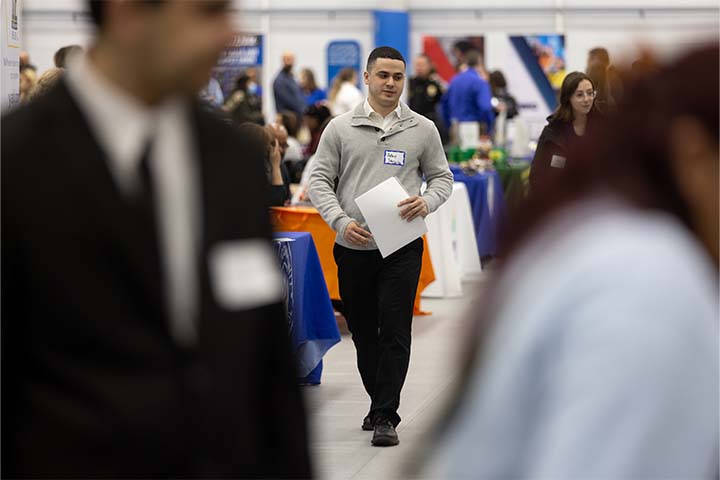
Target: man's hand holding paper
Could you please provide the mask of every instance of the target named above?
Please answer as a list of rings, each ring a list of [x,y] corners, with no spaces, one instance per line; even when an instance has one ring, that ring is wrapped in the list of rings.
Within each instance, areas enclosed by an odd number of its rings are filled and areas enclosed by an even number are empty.
[[[418,216],[424,218],[430,213],[426,202],[422,197],[415,195],[404,200],[397,204],[398,207],[405,207],[400,209],[400,216],[409,222]]]
[[[423,217],[427,214],[427,205],[423,199],[416,196],[409,197],[407,193],[396,177],[391,177],[355,199],[355,203],[361,211],[383,258],[384,258],[416,239],[422,236],[427,230]],[[405,208],[398,209],[401,204]]]

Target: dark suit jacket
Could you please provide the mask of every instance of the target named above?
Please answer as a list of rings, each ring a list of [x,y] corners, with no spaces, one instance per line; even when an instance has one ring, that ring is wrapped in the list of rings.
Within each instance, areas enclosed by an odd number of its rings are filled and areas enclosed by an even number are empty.
[[[269,241],[268,192],[262,166],[262,150],[197,106],[193,110],[201,183],[203,229],[198,262],[200,274],[199,339],[196,347],[184,350],[170,337],[169,322],[162,298],[162,277],[158,249],[144,223],[115,185],[104,154],[63,81],[44,96],[4,117],[2,123],[2,464],[4,476],[80,477],[308,477],[310,473],[305,421],[283,308],[279,303],[245,311],[224,309],[218,302],[209,279],[207,253],[218,243],[253,238]]]

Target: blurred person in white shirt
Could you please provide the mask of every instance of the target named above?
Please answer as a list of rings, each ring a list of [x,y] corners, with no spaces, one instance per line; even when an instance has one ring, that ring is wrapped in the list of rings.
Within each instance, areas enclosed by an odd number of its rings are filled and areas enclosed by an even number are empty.
[[[527,203],[508,239],[506,258],[486,297],[489,301],[474,320],[457,392],[424,454],[432,447],[433,455],[425,473],[431,478],[534,479],[717,478],[718,459],[718,44],[690,53],[650,74],[627,79],[625,95],[606,132],[591,146],[580,147],[588,161],[566,166],[569,181],[559,188],[551,181]],[[691,77],[695,88],[683,88]]]

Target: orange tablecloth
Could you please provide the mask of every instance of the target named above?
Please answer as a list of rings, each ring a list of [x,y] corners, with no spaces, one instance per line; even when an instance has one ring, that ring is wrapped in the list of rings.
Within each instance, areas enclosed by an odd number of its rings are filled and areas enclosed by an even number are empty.
[[[334,231],[325,223],[315,208],[311,207],[271,207],[271,217],[275,231],[303,231],[310,232],[317,249],[330,296],[333,299],[340,300],[337,274],[337,268],[333,255],[333,247],[336,235]],[[422,266],[414,308],[415,315],[426,315],[430,313],[420,310],[421,292],[436,279],[431,262],[427,243],[424,238],[425,245],[422,262]]]

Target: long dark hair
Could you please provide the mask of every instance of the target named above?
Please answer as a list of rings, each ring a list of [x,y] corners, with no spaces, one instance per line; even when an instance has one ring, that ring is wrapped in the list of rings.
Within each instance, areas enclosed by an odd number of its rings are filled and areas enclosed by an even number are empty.
[[[534,194],[514,216],[512,227],[503,235],[501,258],[505,265],[527,243],[551,215],[602,188],[640,208],[663,211],[675,217],[691,231],[697,234],[685,202],[673,174],[670,144],[670,129],[674,119],[686,115],[696,118],[718,142],[719,118],[718,107],[719,65],[720,48],[715,44],[692,51],[672,64],[658,68],[654,62],[643,58],[643,71],[633,71],[624,76],[624,84],[628,87],[618,109],[623,115],[612,115],[607,125],[613,127],[604,130],[589,144],[580,145],[572,158],[583,157],[584,161],[568,163],[565,176],[548,179],[549,188],[543,190],[542,195]],[[433,432],[436,436],[441,435],[454,418],[463,400],[471,372],[479,366],[498,305],[491,302],[473,320],[470,332],[463,336],[469,340],[462,350],[460,381],[446,413]],[[495,290],[502,282],[496,277],[483,298],[499,298],[501,292]],[[687,78],[693,78],[693,88],[687,88]],[[502,264],[498,272],[501,277],[504,273]]]
[[[313,92],[318,89],[314,74],[312,70],[308,68],[303,68],[300,74],[305,77],[305,80],[303,88],[304,91],[309,94]]]
[[[582,72],[575,71],[568,74],[563,81],[560,91],[559,105],[548,120],[554,120],[566,122],[572,122],[574,119],[574,114],[570,100],[577,89],[581,81],[588,80],[593,86],[594,91],[595,89],[595,84],[589,76]]]
[[[595,86],[596,96],[594,100],[594,108],[606,115],[615,111],[615,100],[612,95],[610,90],[608,66],[598,61],[591,61],[588,65],[586,72]]]

